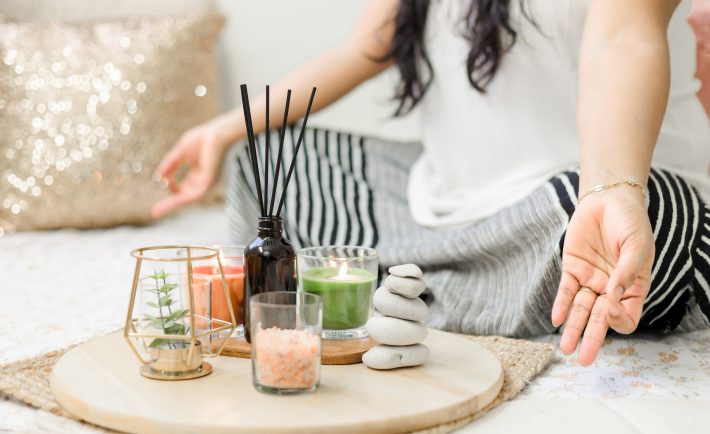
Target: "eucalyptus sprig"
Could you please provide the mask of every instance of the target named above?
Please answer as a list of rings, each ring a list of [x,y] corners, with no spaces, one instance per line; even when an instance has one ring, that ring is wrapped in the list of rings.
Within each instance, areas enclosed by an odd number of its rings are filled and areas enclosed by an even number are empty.
[[[190,313],[190,309],[172,309],[174,302],[172,294],[173,290],[177,288],[178,284],[167,282],[168,276],[164,269],[155,273],[149,277],[155,280],[155,288],[149,288],[146,290],[155,294],[157,303],[150,301],[145,302],[149,306],[158,309],[159,316],[144,314],[144,319],[148,320],[153,327],[161,330],[167,335],[184,335],[188,333],[189,328],[180,321]],[[169,339],[159,338],[151,342],[150,347],[157,347],[164,344],[169,344],[171,348],[174,348],[175,341]],[[163,312],[165,308],[168,312]]]

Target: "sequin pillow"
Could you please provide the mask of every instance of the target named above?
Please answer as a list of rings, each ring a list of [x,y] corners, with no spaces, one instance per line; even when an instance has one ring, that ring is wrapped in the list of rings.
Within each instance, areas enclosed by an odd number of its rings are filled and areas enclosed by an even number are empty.
[[[55,22],[21,23],[0,21],[0,232],[6,232],[67,227],[84,228],[148,222],[151,204],[168,193],[152,176],[157,164],[183,131],[218,114],[217,67],[215,42],[224,20],[216,11],[198,15],[155,18],[130,18],[105,22],[70,24]]]

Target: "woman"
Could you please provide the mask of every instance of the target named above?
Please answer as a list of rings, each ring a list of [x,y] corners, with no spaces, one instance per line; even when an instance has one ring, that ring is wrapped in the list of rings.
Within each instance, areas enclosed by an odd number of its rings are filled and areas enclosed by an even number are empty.
[[[294,71],[272,88],[272,107],[281,107],[287,87],[295,90],[289,121],[303,116],[310,85],[319,86],[316,109],[324,107],[393,64],[403,76],[397,92],[400,114],[421,105],[423,148],[326,131],[310,130],[287,197],[285,214],[290,238],[298,244],[354,243],[378,246],[383,266],[411,261],[424,266],[430,286],[431,326],[472,333],[495,333],[518,336],[548,333],[565,324],[560,346],[565,355],[577,351],[580,364],[592,364],[609,328],[627,334],[640,327],[667,331],[708,327],[710,315],[710,211],[703,202],[710,197],[710,125],[695,96],[693,34],[685,21],[691,1],[663,0],[564,0],[552,2],[541,0],[439,0],[372,0],[348,39]],[[212,183],[228,145],[246,135],[241,113],[238,109],[186,132],[158,170],[169,182],[174,194],[153,208],[158,216],[202,197]],[[234,158],[230,196],[235,231],[240,242],[251,238],[256,202],[246,185],[244,152]],[[189,175],[179,185],[171,177],[182,164],[190,165]],[[252,112],[263,113],[264,97],[254,102]],[[280,125],[279,112],[272,109],[271,125]],[[255,130],[263,131],[263,118],[255,116]]]

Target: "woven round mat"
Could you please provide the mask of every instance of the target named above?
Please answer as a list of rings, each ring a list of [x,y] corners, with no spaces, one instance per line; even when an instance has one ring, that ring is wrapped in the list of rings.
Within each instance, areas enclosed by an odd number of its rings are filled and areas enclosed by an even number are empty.
[[[488,337],[464,336],[481,345],[493,353],[501,363],[504,373],[504,382],[500,393],[488,406],[479,411],[464,418],[418,432],[417,434],[441,434],[451,432],[472,422],[503,402],[517,395],[550,361],[554,351],[551,345],[522,340],[493,336]],[[72,347],[68,347],[32,358],[0,366],[0,394],[12,399],[60,416],[76,420],[74,416],[59,406],[52,396],[49,387],[49,378],[54,365],[61,356]]]

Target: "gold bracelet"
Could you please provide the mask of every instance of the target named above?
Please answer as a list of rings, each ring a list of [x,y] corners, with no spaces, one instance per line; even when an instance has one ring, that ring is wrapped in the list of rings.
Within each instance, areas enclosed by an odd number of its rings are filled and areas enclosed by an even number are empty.
[[[645,200],[647,200],[647,190],[635,177],[631,177],[627,179],[608,184],[600,184],[593,187],[585,193],[579,198],[578,202],[581,202],[584,198],[593,193],[599,192],[605,190],[622,185],[626,185],[640,189],[642,193]]]

